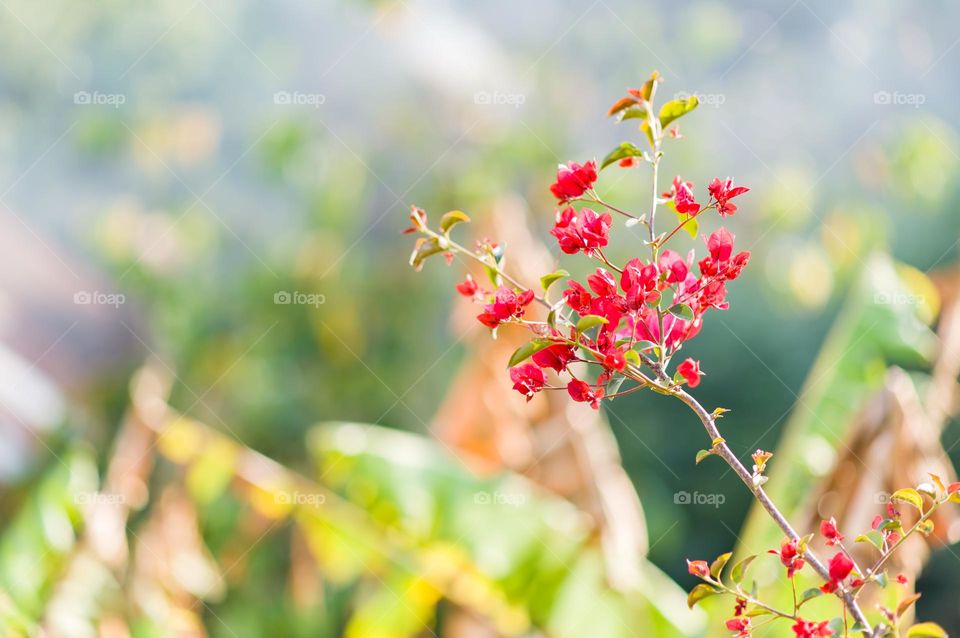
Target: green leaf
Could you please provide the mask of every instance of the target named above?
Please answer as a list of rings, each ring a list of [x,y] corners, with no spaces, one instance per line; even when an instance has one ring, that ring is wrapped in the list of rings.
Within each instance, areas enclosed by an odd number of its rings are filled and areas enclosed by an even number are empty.
[[[683,230],[694,239],[697,237],[699,229],[699,223],[695,216],[693,216],[687,213],[681,213],[676,210],[673,199],[666,203],[668,207],[671,208],[677,217],[678,225],[682,225]]]
[[[609,153],[604,159],[601,164],[601,170],[611,164],[625,158],[632,157],[643,157],[643,151],[631,143],[627,142],[622,142]]]
[[[637,366],[641,364],[640,356],[635,350],[629,350],[624,353],[624,359],[630,364]]]
[[[470,222],[470,218],[464,212],[457,210],[456,210],[445,213],[442,217],[439,224],[441,230],[446,233],[454,226],[459,223],[466,222]]]
[[[409,263],[417,271],[421,270],[425,259],[432,255],[445,252],[435,237],[417,239],[415,247],[410,257]]]
[[[904,503],[911,505],[922,512],[923,510],[923,500],[921,495],[915,489],[909,488],[905,488],[896,491],[891,496],[891,500]]]
[[[703,460],[709,456],[714,454],[712,450],[702,449],[698,451],[695,461],[697,465]]]
[[[747,570],[752,562],[757,556],[755,555],[750,555],[735,564],[731,572],[731,578],[735,583],[740,584],[745,576]]]
[[[732,552],[727,552],[717,557],[710,566],[710,571],[712,577],[719,580],[724,567],[732,556]]]
[[[699,103],[697,96],[689,96],[691,97],[672,100],[663,104],[659,112],[659,118],[661,126],[665,129],[670,123],[695,109]]]
[[[631,119],[646,119],[648,112],[646,105],[636,105],[619,112],[619,117],[620,121]]]
[[[798,601],[798,605],[802,605],[806,602],[823,594],[822,590],[818,588],[811,588],[804,591],[801,595]]]
[[[884,541],[881,533],[875,530],[870,530],[872,531],[860,535],[855,538],[855,542],[868,542],[881,551],[882,551]]]
[[[946,631],[937,624],[932,622],[924,622],[911,626],[907,632],[907,638],[948,638]]]
[[[934,528],[934,524],[932,520],[927,519],[927,520],[917,524],[917,530],[921,532],[925,536],[929,536],[933,532]]]
[[[577,331],[582,333],[583,332],[599,325],[604,325],[609,323],[606,318],[598,315],[586,315],[581,317],[577,323]]]
[[[544,291],[547,291],[552,284],[561,279],[569,276],[569,272],[565,270],[561,269],[545,275],[540,278],[541,285]]]
[[[683,304],[676,304],[667,309],[670,313],[677,317],[690,321],[694,319],[694,314],[692,309],[689,305]]]
[[[508,367],[512,367],[520,363],[536,353],[554,344],[549,339],[533,339],[522,346],[515,351],[510,358],[508,363]]]
[[[688,595],[687,603],[691,610],[696,603],[708,597],[719,593],[719,591],[713,587],[704,583],[700,583],[693,588]]]
[[[745,615],[752,618],[771,614],[774,613],[764,608],[760,607],[756,607],[748,612],[747,611]]]

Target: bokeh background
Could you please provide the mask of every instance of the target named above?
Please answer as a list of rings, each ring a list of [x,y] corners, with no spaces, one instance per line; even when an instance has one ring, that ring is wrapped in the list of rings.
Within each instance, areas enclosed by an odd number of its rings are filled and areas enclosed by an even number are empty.
[[[711,557],[736,546],[758,554],[778,541],[747,522],[750,500],[720,463],[692,464],[704,438],[694,417],[664,398],[637,394],[605,407],[602,425],[622,457],[613,462],[639,497],[637,543],[667,585],[608,586],[596,573],[574,589],[565,567],[598,536],[595,528],[555,524],[570,495],[533,470],[541,456],[523,447],[558,435],[516,406],[479,464],[469,462],[475,401],[459,372],[484,357],[485,337],[451,293],[463,269],[430,262],[419,275],[405,266],[411,245],[401,234],[412,202],[435,214],[462,208],[486,231],[509,228],[516,243],[542,241],[549,265],[560,259],[547,234],[555,205],[547,189],[558,163],[593,158],[639,133],[604,116],[609,104],[656,69],[665,77],[661,95],[698,94],[702,106],[680,123],[684,138],[670,145],[664,170],[703,185],[728,174],[752,189],[729,225],[754,259],[731,293],[732,308],[713,319],[690,348],[707,372],[699,393],[705,404],[729,407],[724,436],[744,456],[761,446],[786,465],[785,434],[802,469],[785,470],[780,490],[792,495],[799,521],[846,454],[873,460],[884,480],[915,456],[898,446],[875,458],[855,447],[864,409],[897,382],[908,383],[923,400],[911,407],[945,471],[960,458],[941,310],[952,302],[958,247],[960,148],[956,126],[959,7],[953,3],[794,2],[528,2],[152,0],[138,3],[1,0],[0,23],[0,363],[4,368],[0,462],[0,565],[5,622],[27,635],[41,625],[53,635],[517,635],[582,635],[574,619],[624,603],[602,630],[612,635],[705,635],[705,617],[672,600],[692,583],[684,557]],[[322,486],[353,509],[337,521],[367,516],[380,546],[408,532],[402,571],[379,560],[336,561],[354,551],[309,528],[295,513],[274,511],[257,489],[236,495],[240,460],[252,449]],[[959,632],[956,530],[947,526],[920,574],[918,615]],[[182,433],[118,464],[135,407],[129,384],[146,362],[155,405],[168,398]],[[599,183],[611,202],[646,202],[646,182],[639,171],[611,171]],[[447,591],[442,573],[465,560],[495,595]],[[499,509],[447,517],[459,507],[435,492],[455,483],[475,506],[489,493]],[[113,520],[112,555],[87,537],[96,517]],[[527,538],[537,552],[501,549],[541,518],[550,530]],[[629,588],[641,589],[670,627],[654,630]],[[532,501],[488,482],[525,474]],[[610,252],[626,260],[639,242],[623,231]],[[383,426],[363,431],[315,423],[346,421]],[[683,503],[682,493],[714,495],[711,504]],[[91,503],[123,515],[90,514]],[[469,544],[447,526],[477,534]],[[938,361],[949,383],[933,384]],[[881,507],[879,477],[870,506]],[[847,503],[851,487],[829,504]]]

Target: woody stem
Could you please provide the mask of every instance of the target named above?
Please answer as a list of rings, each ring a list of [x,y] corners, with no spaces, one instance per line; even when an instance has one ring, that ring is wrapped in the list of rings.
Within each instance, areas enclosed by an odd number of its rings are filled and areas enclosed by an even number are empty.
[[[722,439],[714,418],[695,398],[682,389],[677,389],[675,395],[695,412],[701,421],[712,441],[719,441],[713,447],[714,453],[722,458],[738,476],[781,530],[792,540],[800,540],[800,537],[762,488],[754,484],[752,475]],[[874,635],[871,626],[850,591],[841,588],[838,592],[846,607],[857,622],[864,627],[864,635],[869,636]],[[803,556],[818,575],[826,581],[830,581],[829,571],[823,563],[808,547]]]

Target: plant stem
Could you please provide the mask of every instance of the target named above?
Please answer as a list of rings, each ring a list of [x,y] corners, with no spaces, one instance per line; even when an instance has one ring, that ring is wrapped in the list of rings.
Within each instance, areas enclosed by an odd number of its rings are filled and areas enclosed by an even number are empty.
[[[722,439],[713,417],[698,401],[683,389],[677,389],[674,394],[694,411],[701,421],[712,441],[720,440],[720,443],[712,448],[734,471],[781,530],[792,540],[800,540],[800,537],[762,488],[754,484],[751,474]],[[851,592],[841,588],[838,592],[846,607],[857,622],[864,627],[864,635],[869,636],[873,635],[873,630]],[[830,581],[829,572],[825,565],[808,547],[803,556],[818,575],[826,581]]]

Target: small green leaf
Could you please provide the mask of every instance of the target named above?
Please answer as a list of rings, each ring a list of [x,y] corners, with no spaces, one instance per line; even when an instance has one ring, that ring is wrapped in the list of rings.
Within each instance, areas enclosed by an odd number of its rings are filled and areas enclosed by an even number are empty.
[[[470,218],[463,211],[455,210],[446,213],[441,218],[439,225],[441,230],[446,233],[454,226],[459,223],[466,222],[470,222]]]
[[[922,512],[923,510],[923,500],[921,495],[915,489],[909,488],[906,488],[895,491],[891,496],[892,501],[907,503]]]
[[[868,542],[881,551],[882,551],[884,541],[883,536],[881,533],[875,530],[870,530],[872,531],[860,535],[855,538],[855,542]]]
[[[700,583],[693,588],[690,592],[687,599],[688,607],[692,608],[698,602],[708,597],[719,593],[719,591],[713,587],[704,583]]]
[[[547,291],[552,284],[561,279],[570,275],[566,270],[561,269],[543,276],[540,279],[541,285],[544,291]]]
[[[719,580],[724,567],[732,556],[732,552],[727,552],[717,557],[710,566],[710,573],[713,578]]]
[[[917,524],[917,530],[921,532],[925,536],[929,536],[933,532],[934,528],[934,524],[932,520],[928,519],[924,521]]]
[[[622,142],[609,153],[604,159],[601,164],[601,170],[611,164],[625,158],[632,157],[643,157],[643,151],[631,143],[627,142]]]
[[[755,555],[751,555],[746,557],[734,565],[731,572],[731,578],[735,583],[740,584],[745,576],[747,570],[752,562],[757,556]]]
[[[747,611],[745,615],[752,618],[770,614],[774,613],[762,607],[756,607],[748,612]]]
[[[691,307],[686,304],[675,304],[667,310],[676,317],[690,321],[694,319],[694,313]]]
[[[702,449],[697,453],[695,461],[697,465],[703,460],[709,456],[713,455],[713,451],[709,450]]]
[[[693,216],[687,213],[682,213],[676,210],[673,200],[670,200],[666,205],[674,211],[678,221],[678,225],[682,225],[683,230],[694,239],[697,237],[699,230],[699,223],[695,216]]]
[[[522,346],[515,351],[510,358],[508,363],[508,367],[513,367],[525,360],[537,352],[550,346],[554,343],[547,339],[533,339]]]
[[[812,599],[817,597],[823,594],[822,590],[818,588],[811,588],[804,591],[801,595],[798,601],[798,605],[801,605]]]
[[[641,97],[648,102],[653,94],[653,88],[659,79],[659,74],[657,71],[653,71],[648,80],[647,79],[640,89]]]
[[[629,364],[637,366],[641,364],[640,356],[635,350],[629,350],[624,353],[624,358]]]
[[[695,109],[699,103],[697,96],[689,96],[691,97],[672,100],[663,104],[659,112],[659,118],[661,126],[665,129],[670,123]]]
[[[420,271],[426,258],[432,255],[444,252],[446,250],[440,246],[438,240],[434,237],[428,238],[421,238],[416,242],[415,247],[410,257],[409,263],[416,271]]]
[[[643,105],[635,105],[623,110],[619,112],[618,116],[620,121],[631,119],[646,119],[648,112],[646,104]]]
[[[932,622],[924,622],[911,626],[907,632],[907,638],[948,638],[946,631],[937,624]]]
[[[582,333],[583,332],[599,325],[604,325],[609,323],[606,318],[598,315],[586,315],[581,317],[577,323],[577,331]]]

